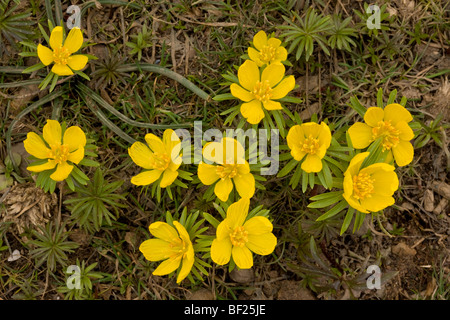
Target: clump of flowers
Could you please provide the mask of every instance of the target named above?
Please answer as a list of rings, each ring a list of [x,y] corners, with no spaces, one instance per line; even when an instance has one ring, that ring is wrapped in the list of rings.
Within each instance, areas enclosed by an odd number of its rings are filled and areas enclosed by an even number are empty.
[[[286,49],[281,44],[281,40],[274,37],[268,38],[266,33],[261,29],[253,38],[253,42],[254,48],[249,46],[248,51],[248,55],[250,59],[256,63],[258,67],[262,67],[263,65],[278,64],[286,60],[288,53]]]
[[[394,166],[384,163],[375,163],[366,167],[362,167],[364,160],[369,156],[369,152],[364,152],[358,154],[351,160],[347,169],[344,174],[344,180],[343,185],[344,191],[343,196],[350,206],[362,213],[377,212],[382,210],[389,206],[393,205],[395,201],[392,194],[398,189],[399,181]]]
[[[327,124],[322,121],[320,125],[314,122],[309,122],[298,125],[294,125],[289,131],[286,139],[293,158],[298,161],[303,161],[301,165],[301,169],[308,173],[321,171],[323,166],[322,161],[331,142],[331,132]]]
[[[245,159],[245,152],[244,148],[236,139],[225,137],[219,142],[215,142],[207,143],[203,149],[203,158],[215,164],[208,164],[202,161],[198,166],[198,177],[203,184],[207,185],[211,185],[215,184],[214,188],[214,192],[221,201],[227,201],[234,185],[237,191],[240,196],[249,198],[253,196],[255,191],[255,180],[253,175],[250,171],[249,163]]]
[[[218,226],[216,232],[216,237],[213,241],[211,247],[211,259],[216,263],[220,265],[225,265],[232,259],[237,266],[242,269],[247,269],[253,267],[253,256],[252,252],[259,255],[267,255],[273,252],[277,243],[277,239],[272,232],[273,226],[267,217],[257,216],[247,219],[250,200],[247,198],[243,198],[238,201],[230,205],[226,213],[226,217]]]
[[[134,163],[145,170],[131,178],[131,183],[135,185],[142,186],[149,185],[158,180],[160,188],[165,188],[171,185],[177,178],[179,174],[178,170],[182,162],[180,151],[181,151],[181,142],[179,138],[172,129],[168,129],[164,132],[162,140],[158,137],[150,133],[145,135],[145,140],[147,144],[137,141],[128,149],[128,153]]]
[[[380,138],[381,142],[382,150],[388,152],[386,161],[390,162],[394,158],[397,166],[406,166],[413,160],[414,150],[410,140],[414,138],[414,132],[408,124],[413,120],[412,116],[408,110],[398,103],[389,104],[383,109],[379,107],[372,107],[367,110],[364,115],[364,119],[365,123],[358,122],[352,125],[348,131],[354,148],[359,149],[363,149],[367,147],[373,142]]]
[[[235,83],[230,85],[231,94],[244,102],[240,108],[241,113],[248,122],[252,124],[258,124],[265,116],[264,110],[283,110],[281,104],[278,100],[283,98],[295,87],[295,80],[292,75],[285,77],[285,65],[273,63],[269,65],[262,70],[259,68],[257,63],[251,60],[247,60],[238,68],[238,74],[239,84]]]
[[[50,48],[44,46],[39,44],[37,48],[37,53],[39,58],[44,65],[47,66],[53,63],[54,64],[51,71],[57,75],[61,76],[65,76],[74,74],[73,70],[77,71],[83,69],[86,65],[88,61],[88,56],[80,54],[75,54],[81,47],[83,43],[83,38],[82,31],[78,28],[72,28],[66,39],[63,39],[64,31],[61,26],[56,26],[51,33],[49,41]]]
[[[176,282],[179,283],[188,276],[195,262],[195,258],[194,249],[189,235],[184,226],[177,221],[173,221],[173,227],[165,222],[154,222],[149,227],[149,231],[155,238],[144,241],[140,246],[139,249],[147,260],[152,261],[164,261],[153,271],[153,275],[163,276],[171,273],[179,269]]]
[[[49,177],[55,181],[62,181],[69,177],[75,165],[81,162],[85,155],[86,136],[82,129],[77,126],[72,126],[63,130],[60,123],[55,120],[48,120],[43,129],[43,137],[33,132],[29,132],[23,143],[26,151],[36,158],[42,160],[34,163],[27,167],[27,170],[34,172],[52,171]]]

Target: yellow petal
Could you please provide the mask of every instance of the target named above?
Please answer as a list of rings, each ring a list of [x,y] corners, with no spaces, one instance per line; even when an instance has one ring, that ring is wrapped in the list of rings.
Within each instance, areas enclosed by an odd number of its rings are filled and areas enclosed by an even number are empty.
[[[414,133],[410,126],[409,126],[407,122],[403,121],[399,121],[395,126],[396,129],[400,131],[400,133],[399,138],[402,140],[409,141],[413,139],[414,137]]]
[[[271,222],[266,217],[260,216],[255,216],[245,222],[244,225],[245,230],[248,232],[248,235],[259,235],[269,233],[271,233],[273,229],[273,226]]]
[[[346,176],[348,174],[351,175],[352,177],[358,174],[361,166],[364,160],[368,157],[370,153],[368,152],[363,152],[354,156],[351,160],[345,173]]]
[[[149,226],[149,230],[152,235],[157,238],[166,241],[170,243],[175,243],[173,242],[180,238],[175,228],[165,222],[158,221],[153,223]]]
[[[50,149],[46,146],[44,142],[41,138],[40,136],[33,132],[28,132],[27,137],[24,141],[24,147],[27,152],[33,156],[39,159],[45,159],[49,158]]]
[[[53,145],[57,146],[61,145],[62,141],[62,131],[61,126],[58,121],[54,120],[47,120],[47,123],[44,125],[43,130],[43,137],[46,142],[51,146]]]
[[[280,99],[284,97],[291,91],[292,91],[295,86],[295,80],[294,76],[290,75],[285,78],[273,89],[271,98],[275,100]]]
[[[68,160],[75,164],[77,164],[83,159],[85,154],[85,150],[84,147],[80,146],[76,151],[70,153],[68,157]]]
[[[293,158],[297,161],[301,161],[304,157],[306,154],[307,153],[303,151],[299,148],[295,146],[291,149],[291,154]]]
[[[53,160],[48,160],[48,162],[44,164],[38,165],[28,166],[27,169],[28,170],[32,172],[41,172],[47,170],[49,170],[55,168],[56,164],[57,163]]]
[[[411,114],[406,108],[399,104],[393,103],[395,104],[390,104],[385,107],[384,110],[384,120],[392,121],[391,122],[391,124],[395,126],[398,122],[403,121],[407,122],[407,123],[413,120],[413,118]]]
[[[50,175],[50,178],[55,181],[62,181],[66,179],[70,174],[73,168],[73,166],[68,164],[67,162],[63,162],[59,164],[58,164],[56,169],[54,173]]]
[[[178,171],[166,170],[165,170],[163,174],[163,176],[161,180],[160,185],[161,188],[165,188],[173,183],[178,176]]]
[[[248,52],[249,58],[253,61],[260,67],[264,64],[260,59],[260,52],[255,49],[251,47],[248,47]]]
[[[83,69],[86,65],[88,61],[88,57],[84,55],[73,55],[69,57],[67,63],[71,69],[75,70],[79,70]]]
[[[320,172],[322,169],[322,161],[318,155],[312,154],[308,154],[305,159],[302,163],[301,165],[301,169],[308,173],[315,172]]]
[[[248,102],[254,99],[254,97],[252,93],[246,90],[237,84],[236,83],[232,83],[230,87],[231,94],[235,97],[245,102]]]
[[[162,171],[158,170],[149,170],[151,171],[146,171],[142,172],[131,178],[131,182],[132,184],[140,186],[147,185],[151,184],[157,180],[158,180],[162,173]]]
[[[245,246],[253,252],[259,255],[266,255],[271,254],[274,250],[277,244],[277,239],[274,235],[273,233],[265,233],[261,234],[256,234],[258,235],[250,234],[248,236],[248,241]]]
[[[364,123],[359,122],[355,122],[348,130],[348,133],[350,137],[353,147],[357,149],[362,149],[368,147],[371,142],[371,140],[373,136],[372,132],[372,128],[368,125]]]
[[[325,147],[325,149],[328,149],[331,143],[331,139],[332,137],[331,132],[329,127],[325,122],[321,122],[321,125],[320,123],[321,130],[318,136],[319,141],[320,145]],[[322,155],[321,159],[323,157]]]
[[[152,274],[155,275],[160,276],[167,275],[175,271],[179,266],[181,262],[181,255],[174,258],[169,258],[161,263],[153,272]]]
[[[217,182],[214,189],[214,192],[219,199],[224,202],[228,200],[229,195],[233,188],[233,184],[231,180],[232,179],[226,178],[224,179],[222,181],[222,179]]]
[[[195,261],[195,257],[193,248],[194,247],[190,246],[187,251],[181,262],[182,266],[178,275],[176,281],[178,284],[188,276],[193,266]]]
[[[378,194],[388,196],[392,196],[394,192],[399,188],[399,182],[397,174],[393,171],[380,171],[375,173],[371,176],[374,181],[373,184],[374,188],[374,192]]]
[[[284,65],[280,64],[271,64],[264,69],[261,76],[261,82],[263,82],[268,81],[270,85],[271,88],[275,87],[283,78],[285,74],[285,69]]]
[[[249,206],[250,202],[249,198],[241,198],[240,200],[230,205],[227,210],[226,218],[228,226],[233,230],[237,227],[243,225],[246,218],[248,214]]]
[[[134,143],[133,142],[132,146],[128,149],[128,153],[130,156],[133,162],[139,166],[146,169],[153,169],[153,153],[145,144],[138,141]]]
[[[253,257],[251,252],[248,248],[244,246],[244,247],[233,246],[232,251],[232,255],[233,259],[237,266],[241,269],[248,269],[252,267],[253,265]]]
[[[264,112],[262,108],[261,103],[259,100],[253,100],[247,103],[243,103],[241,106],[240,111],[244,118],[246,118],[249,123],[253,124],[257,124],[265,117]]]
[[[211,185],[219,179],[219,177],[216,172],[216,166],[207,164],[202,162],[198,166],[198,177],[203,184],[206,185]]]
[[[372,194],[371,197],[367,197],[362,200],[361,201],[361,205],[367,210],[373,212],[377,212],[384,209],[389,206],[393,205],[395,202],[394,198],[390,196],[385,196],[376,194]]]
[[[239,83],[243,88],[248,90],[249,91],[253,91],[253,89],[257,81],[260,81],[260,72],[258,66],[255,62],[250,60],[246,60],[239,68],[238,71],[238,75]]]
[[[180,139],[174,130],[170,129],[166,129],[163,134],[163,140],[162,140],[165,147],[166,151],[171,153],[174,159],[178,156],[181,150],[181,141]]]
[[[371,107],[369,108],[368,108],[364,116],[364,119],[365,123],[371,127],[376,127],[380,121],[383,121],[384,117],[384,112],[382,108],[376,107]]]
[[[167,153],[167,151],[161,139],[155,135],[150,133],[145,135],[145,139],[151,150],[156,153]]]
[[[261,29],[253,38],[253,45],[254,45],[256,49],[261,50],[266,44],[267,46],[267,37],[266,33],[262,30]]]
[[[344,192],[343,196],[344,198],[351,207],[359,211],[360,212],[365,213],[369,213],[369,211],[365,208],[352,196],[347,196]]]
[[[186,246],[188,246],[192,247],[192,243],[191,242],[190,237],[187,231],[183,225],[177,221],[173,221],[173,224],[181,238],[184,242]]]
[[[294,126],[290,128],[286,138],[288,145],[291,149],[295,146],[299,146],[305,139],[305,137],[304,132],[302,126],[298,125],[294,125]]]
[[[287,58],[288,53],[286,49],[287,48],[282,47],[278,47],[280,48],[277,48],[276,55],[277,60],[281,61],[285,61]]]
[[[353,190],[353,178],[351,174],[345,173],[343,183],[344,194],[349,198],[353,195],[354,188]]]
[[[231,256],[232,246],[230,238],[227,238],[223,240],[214,239],[211,245],[210,251],[211,257],[211,258],[216,264],[220,265],[224,265],[228,263],[230,259]]]
[[[397,146],[393,147],[392,150],[395,161],[398,166],[405,166],[412,162],[414,155],[414,149],[411,143],[407,141],[400,140]]]
[[[322,130],[322,128],[318,123],[314,122],[306,122],[308,123],[303,123],[301,126],[304,133],[304,136],[307,137],[311,136],[314,138],[318,138]]]
[[[60,76],[65,76],[74,74],[73,73],[73,71],[66,65],[60,64],[56,64],[52,67],[51,71],[56,74]]]
[[[245,197],[251,198],[254,195],[255,191],[255,181],[254,176],[250,173],[247,174],[235,176],[233,179],[236,189],[240,196],[244,198]]]
[[[225,164],[246,164],[245,157],[245,150],[241,143],[237,140],[233,138],[229,137],[225,137],[221,140],[222,150],[222,157],[219,159]],[[219,154],[215,157],[218,158]]]
[[[63,42],[63,29],[61,26],[57,26],[52,30],[49,41],[50,42],[50,46],[53,50],[58,49],[62,46]]]
[[[70,53],[74,53],[80,49],[83,43],[83,37],[82,33],[80,29],[76,27],[75,27],[70,30],[70,31],[67,37],[64,42],[64,48],[68,49]]]
[[[264,102],[263,101],[263,105],[266,110],[281,110],[283,109],[280,102],[275,101],[271,100],[269,100]]]
[[[271,38],[267,40],[267,45],[275,48],[279,47],[281,44],[281,40],[280,40],[277,38]]]
[[[67,128],[63,136],[63,144],[67,145],[69,149],[69,152],[72,152],[76,150],[80,147],[84,147],[86,144],[86,136],[82,129],[77,126],[72,126],[68,128]]]
[[[230,232],[232,231],[229,225],[229,221],[228,219],[224,219],[218,226],[216,232],[216,238],[220,241],[226,239],[230,240]]]
[[[152,239],[144,241],[140,246],[139,249],[143,254],[146,259],[150,261],[158,261],[166,259],[172,254],[173,249],[169,242],[159,239]]]
[[[47,66],[53,62],[53,51],[50,49],[40,44],[38,44],[37,51],[38,56],[42,63]]]

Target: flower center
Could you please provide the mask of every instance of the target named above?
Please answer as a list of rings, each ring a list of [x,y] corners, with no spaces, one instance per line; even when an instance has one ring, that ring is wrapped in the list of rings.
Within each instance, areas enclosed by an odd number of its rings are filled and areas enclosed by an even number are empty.
[[[302,151],[309,154],[316,154],[318,151],[320,147],[319,143],[319,139],[313,138],[310,134],[308,138],[304,140],[303,144],[301,146],[301,151]]]
[[[168,168],[168,167],[170,164],[170,158],[168,154],[166,153],[161,153],[155,152],[153,155],[153,162],[152,164],[154,169],[158,170],[163,171]]]
[[[69,50],[62,46],[59,46],[61,47],[55,49],[53,52],[53,59],[56,64],[60,64],[65,65],[68,63],[68,59],[70,55],[70,54]]]
[[[234,178],[237,174],[238,172],[238,168],[236,164],[224,164],[216,167],[216,174],[222,179],[230,178]]]
[[[51,145],[51,150],[48,155],[49,158],[54,159],[57,164],[60,164],[67,161],[69,154],[69,149],[67,145],[63,144],[61,145]]]
[[[272,91],[273,91],[268,80],[263,81],[265,82],[258,81],[255,85],[252,92],[255,98],[256,99],[262,102],[266,102],[270,100],[272,96]]]
[[[240,227],[236,227],[232,233],[230,233],[230,239],[233,246],[244,247],[245,245],[248,241],[248,233],[243,226],[238,226]]]
[[[371,195],[374,191],[374,187],[373,185],[374,181],[369,174],[363,172],[353,177],[353,196],[357,199],[362,200],[366,198],[367,197],[371,197]]]
[[[394,147],[396,147],[399,142],[400,131],[393,126],[390,121],[379,121],[377,127],[372,128],[372,141],[376,140],[377,138],[382,137],[383,139],[382,141],[383,151],[388,150]]]
[[[186,243],[180,238],[176,238],[178,239],[173,239],[170,245],[170,246],[172,249],[172,253],[171,258],[175,258],[181,256],[183,259],[186,255],[188,250],[188,247]]]
[[[271,61],[275,60],[276,56],[276,48],[275,48],[272,46],[266,45],[261,49],[260,54],[260,60],[267,63]]]

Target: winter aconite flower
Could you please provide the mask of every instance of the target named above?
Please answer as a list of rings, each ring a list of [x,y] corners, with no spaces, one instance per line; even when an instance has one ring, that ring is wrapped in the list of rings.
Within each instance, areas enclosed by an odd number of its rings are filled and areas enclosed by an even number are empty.
[[[201,162],[198,167],[198,177],[204,185],[211,185],[215,183],[214,192],[221,201],[227,201],[230,194],[233,188],[233,182],[237,191],[241,197],[252,197],[255,191],[255,180],[253,176],[250,172],[250,168],[249,164],[245,159],[245,151],[242,145],[237,140],[226,137],[219,142],[213,142],[206,144],[203,150],[203,157],[214,164],[209,164]]]
[[[369,157],[369,152],[365,152],[356,155],[351,161],[344,175],[344,192],[343,196],[350,206],[363,213],[376,212],[394,204],[395,200],[392,196],[394,192],[398,189],[399,181],[395,171],[395,167],[386,163],[376,163],[363,168],[361,166],[365,158]]]
[[[83,43],[83,38],[81,30],[75,27],[69,33],[64,42],[63,39],[63,29],[61,26],[57,26],[52,30],[49,41],[51,49],[39,44],[37,48],[37,54],[42,63],[47,66],[54,62],[54,65],[51,70],[54,73],[60,76],[72,75],[74,70],[80,70],[84,68],[88,61],[88,57],[80,54],[76,55],[72,55],[80,49]]]
[[[414,149],[410,141],[415,136],[408,123],[413,120],[412,116],[408,110],[399,104],[389,104],[384,109],[377,107],[372,107],[367,110],[364,116],[365,123],[358,122],[352,125],[348,131],[354,148],[358,149],[362,149],[368,146],[374,141],[380,138],[383,151],[388,150],[388,160],[394,159],[398,166],[404,166],[412,162],[414,154]]]
[[[246,220],[249,208],[249,198],[242,198],[237,202],[230,205],[226,213],[226,217],[218,226],[216,232],[216,237],[213,241],[211,247],[211,259],[220,266],[229,263],[231,256],[238,267],[242,269],[247,269],[253,266],[253,252],[259,255],[267,255],[273,252],[277,243],[277,239],[272,232],[273,226],[271,222],[265,217],[261,216],[256,216]]]
[[[140,246],[139,249],[147,260],[152,261],[158,261],[165,260],[154,270],[153,275],[161,276],[169,274],[178,269],[181,264],[181,267],[177,277],[177,283],[180,283],[183,279],[187,277],[191,270],[195,259],[193,246],[188,233],[183,225],[176,221],[173,222],[174,227],[164,222],[154,222],[149,227],[149,231],[156,238],[144,241]]]
[[[320,125],[314,122],[309,122],[298,125],[294,125],[289,131],[286,139],[293,158],[298,161],[304,160],[301,165],[301,169],[308,173],[315,172],[320,172],[322,169],[322,158],[325,156],[326,152],[330,145],[331,141],[331,132],[327,124],[323,122]]]
[[[281,44],[281,40],[274,38],[268,38],[265,32],[261,30],[254,36],[253,40],[253,44],[255,48],[249,47],[248,50],[248,54],[251,60],[255,62],[259,67],[275,63],[280,63],[287,59],[287,51]]]
[[[295,80],[293,75],[285,77],[285,67],[281,64],[269,64],[261,73],[256,62],[247,59],[238,69],[238,75],[239,85],[235,83],[231,84],[230,89],[233,96],[245,102],[240,107],[241,114],[252,124],[258,124],[265,116],[263,108],[267,110],[282,110],[281,103],[275,100],[283,98],[295,87]]]
[[[48,120],[43,129],[43,139],[37,134],[33,132],[29,132],[24,143],[25,150],[33,156],[39,159],[47,159],[47,162],[37,165],[28,166],[27,169],[33,172],[40,172],[57,168],[50,176],[51,180],[58,181],[65,180],[70,174],[73,168],[73,164],[78,164],[84,157],[85,153],[86,137],[84,132],[77,126],[72,126],[66,129],[63,134],[62,128],[59,122],[55,120]]]
[[[145,136],[145,140],[147,145],[141,142],[135,142],[128,150],[129,155],[135,164],[145,169],[144,171],[131,178],[131,183],[141,186],[151,184],[156,181],[162,176],[160,183],[160,188],[165,188],[173,183],[178,176],[178,169],[182,161],[180,154],[181,144],[180,140],[176,134],[172,129],[168,129],[164,132],[162,140],[158,137],[150,133]]]

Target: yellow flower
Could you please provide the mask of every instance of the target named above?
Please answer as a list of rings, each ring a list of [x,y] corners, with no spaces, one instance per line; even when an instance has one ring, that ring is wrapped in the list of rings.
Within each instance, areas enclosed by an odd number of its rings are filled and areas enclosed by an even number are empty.
[[[320,125],[313,122],[309,122],[293,126],[289,131],[286,139],[289,147],[291,150],[291,155],[295,160],[300,161],[306,156],[305,160],[301,163],[301,169],[308,173],[313,172],[320,172],[322,169],[322,158],[325,156],[326,152],[330,145],[331,141],[331,133],[327,124],[322,121]]]
[[[165,188],[173,183],[178,176],[178,169],[182,161],[180,153],[181,147],[181,143],[175,132],[171,129],[166,129],[163,135],[163,140],[153,134],[147,134],[145,138],[147,145],[141,142],[136,142],[127,150],[134,163],[146,170],[131,178],[131,183],[139,186],[152,184],[162,176],[160,183],[160,188]]]
[[[150,233],[157,239],[150,239],[145,241],[140,245],[139,249],[147,260],[152,261],[156,261],[165,260],[154,270],[153,275],[161,276],[169,274],[178,269],[181,263],[181,268],[177,277],[177,283],[180,283],[183,279],[187,277],[191,270],[195,260],[193,246],[188,233],[183,225],[176,221],[172,221],[175,228],[164,222],[154,222],[149,227]]]
[[[356,155],[351,161],[344,175],[344,183],[343,181],[344,192],[343,196],[350,206],[363,213],[376,212],[394,204],[395,200],[392,196],[394,192],[398,189],[399,183],[397,175],[395,172],[395,167],[386,163],[376,163],[361,169],[361,166],[365,158],[369,157],[369,152],[365,152]]]
[[[57,168],[49,177],[55,181],[61,181],[66,179],[70,174],[73,168],[73,164],[78,164],[84,157],[84,148],[86,144],[86,137],[84,132],[77,126],[72,126],[66,129],[63,136],[61,126],[59,122],[54,120],[48,120],[43,129],[43,139],[34,132],[29,132],[23,143],[26,151],[33,156],[39,159],[48,159],[46,163],[38,165],[28,166],[27,170],[34,172],[40,172]]]
[[[285,61],[287,58],[287,51],[281,44],[281,40],[274,38],[268,38],[265,32],[261,30],[254,36],[253,40],[253,44],[255,48],[249,47],[248,50],[248,54],[251,60],[253,61],[260,67],[264,65],[268,65],[274,63],[281,63],[281,61]]]
[[[259,255],[267,255],[273,252],[277,243],[277,239],[272,232],[273,225],[266,217],[256,216],[246,220],[248,213],[250,200],[247,198],[243,198],[229,206],[226,214],[226,218],[218,226],[216,232],[216,237],[213,241],[211,247],[211,259],[219,265],[223,265],[229,262],[231,255],[236,265],[241,269],[247,269],[253,266],[253,252]]]
[[[412,162],[414,154],[414,149],[410,141],[415,136],[408,123],[413,120],[412,116],[409,111],[399,104],[389,104],[384,109],[377,107],[372,107],[367,110],[364,116],[365,123],[358,122],[352,125],[348,131],[354,148],[358,149],[362,149],[369,146],[375,139],[382,138],[382,145],[383,151],[389,150],[387,161],[388,162],[394,158],[398,166],[404,166]]]
[[[250,172],[250,168],[249,164],[245,159],[245,151],[241,144],[236,140],[231,138],[225,137],[219,142],[215,142],[207,143],[203,149],[203,156],[209,161],[214,162],[218,165],[209,164],[201,162],[198,167],[198,177],[204,185],[211,185],[215,183],[214,192],[221,201],[227,201],[230,193],[233,188],[233,181],[237,191],[241,197],[253,197],[255,190],[255,180],[253,176]]]
[[[52,30],[49,42],[51,49],[39,44],[37,48],[37,53],[39,58],[45,66],[55,63],[51,70],[51,71],[59,76],[72,75],[74,70],[79,70],[83,69],[88,61],[88,57],[84,55],[72,55],[80,49],[83,43],[83,38],[81,30],[75,27],[76,28],[71,29],[63,44],[63,29],[61,26],[57,26]]]
[[[265,68],[261,73],[256,62],[247,59],[238,69],[238,77],[240,85],[233,83],[230,87],[231,95],[245,102],[241,106],[240,110],[242,115],[246,118],[249,123],[253,124],[257,124],[265,117],[262,106],[267,110],[282,110],[281,104],[276,100],[284,97],[295,87],[295,77],[291,75],[284,78],[285,74],[285,67],[281,64],[271,64]]]

